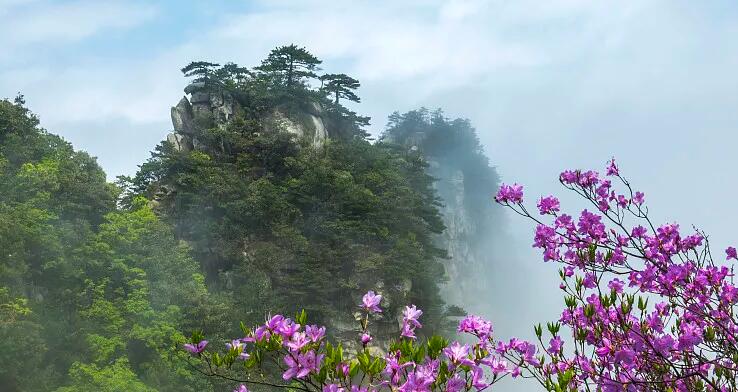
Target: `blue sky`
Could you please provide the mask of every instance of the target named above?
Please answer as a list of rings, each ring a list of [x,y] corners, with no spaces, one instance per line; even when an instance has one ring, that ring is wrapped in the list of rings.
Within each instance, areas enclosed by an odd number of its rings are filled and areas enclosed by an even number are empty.
[[[193,59],[256,65],[273,46],[290,43],[304,45],[324,61],[324,70],[349,73],[362,81],[360,113],[372,116],[372,132],[380,132],[389,113],[422,107],[443,107],[449,116],[468,117],[477,128],[488,155],[506,181],[524,183],[532,197],[557,191],[557,172],[570,167],[600,167],[614,155],[637,188],[645,191],[656,219],[700,226],[709,232],[718,249],[737,241],[735,232],[738,153],[738,3],[731,1],[600,1],[566,0],[536,1],[344,1],[158,2],[83,0],[71,2],[0,0],[0,96],[12,97],[20,90],[45,127],[98,157],[109,176],[132,173],[170,128],[169,107],[180,99],[185,82],[178,69]],[[490,283],[534,288],[538,296],[520,291],[520,301],[539,305],[512,309],[500,300],[498,317],[511,312],[509,329],[556,314],[559,303],[540,300],[540,290],[555,290],[553,266],[542,266],[529,247],[530,226],[510,218],[521,246]]]

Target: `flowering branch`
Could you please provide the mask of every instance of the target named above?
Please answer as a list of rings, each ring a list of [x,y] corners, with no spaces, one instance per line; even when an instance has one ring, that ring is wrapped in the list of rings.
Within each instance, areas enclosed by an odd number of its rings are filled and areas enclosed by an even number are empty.
[[[363,297],[360,307],[364,313],[358,331],[361,350],[352,354],[344,351],[341,344],[334,345],[326,341],[326,328],[306,324],[307,316],[305,312],[298,313],[294,321],[279,314],[269,318],[264,324],[252,329],[242,328],[246,336],[227,343],[225,353],[206,351],[208,341],[197,331],[183,348],[191,354],[191,359],[199,362],[198,373],[240,383],[235,392],[248,391],[248,384],[298,389],[304,391],[340,392],[397,391],[444,391],[455,392],[486,389],[509,374],[515,377],[521,376],[520,366],[538,363],[535,357],[536,346],[513,338],[509,343],[498,342],[493,337],[492,323],[477,316],[470,315],[460,321],[458,332],[473,336],[478,341],[474,344],[450,343],[442,337],[433,336],[420,344],[414,332],[422,326],[420,318],[424,312],[413,305],[404,307],[400,338],[391,342],[384,354],[370,346],[374,340],[370,332],[370,320],[381,315],[382,295],[369,290]],[[252,374],[256,372],[263,374],[265,370],[280,374],[286,384],[265,380],[254,380]],[[274,366],[270,369],[264,369],[270,358]],[[247,377],[237,375],[243,372]]]
[[[537,204],[539,216],[532,215],[523,205],[523,187],[519,185],[502,185],[494,200],[537,223],[533,246],[542,250],[543,260],[562,264],[560,275],[566,306],[558,322],[548,324],[548,330],[552,337],[539,366],[525,368],[544,379],[547,390],[649,391],[654,390],[696,391],[736,391],[736,372],[738,368],[738,321],[735,313],[738,291],[734,284],[732,267],[714,262],[706,235],[698,230],[683,236],[675,223],[656,227],[650,220],[643,193],[633,190],[629,182],[621,176],[613,158],[608,164],[604,179],[595,171],[567,170],[560,174],[560,183],[595,207],[597,212],[583,210],[576,221],[570,215],[560,213],[560,201],[552,196],[542,197]],[[569,327],[573,341],[573,351],[564,352],[564,342],[558,334],[561,324]],[[738,259],[735,248],[726,249],[727,259]],[[543,348],[543,328],[539,325],[534,329]],[[551,217],[551,223],[544,223],[541,216]],[[624,190],[618,193],[613,180]]]

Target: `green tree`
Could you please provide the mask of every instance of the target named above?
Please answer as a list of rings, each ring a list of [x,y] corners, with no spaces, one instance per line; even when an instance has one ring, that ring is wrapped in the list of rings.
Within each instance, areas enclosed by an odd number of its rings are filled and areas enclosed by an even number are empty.
[[[182,68],[181,71],[185,77],[193,77],[192,82],[196,83],[199,82],[213,82],[216,78],[217,72],[216,72],[220,64],[203,61],[195,61]]]
[[[360,98],[353,92],[360,87],[359,81],[344,74],[325,74],[320,77],[322,84],[321,90],[333,96],[334,105],[339,106],[339,99],[342,98],[355,102],[360,102]]]
[[[87,364],[75,363],[70,370],[70,374],[72,382],[69,386],[58,388],[55,392],[119,392],[123,391],[134,392],[156,392],[156,389],[149,387],[139,380],[127,361],[124,359],[118,359],[111,364],[102,366],[91,364]]]
[[[320,70],[318,67],[322,62],[304,48],[291,44],[292,45],[278,47],[272,50],[268,56],[257,69],[270,75],[279,83],[283,84],[286,88],[290,89],[298,84],[302,84],[306,78],[313,78],[317,77],[315,72]]]
[[[41,129],[36,118],[22,104],[22,100],[0,100],[0,249],[0,338],[4,343],[0,358],[0,385],[7,391],[50,391],[66,384],[66,390],[209,390],[211,385],[194,379],[179,357],[183,329],[226,330],[227,298],[217,298],[208,292],[198,264],[189,254],[190,248],[175,238],[172,228],[155,215],[144,198],[131,198],[124,209],[116,209],[117,188],[106,182],[104,173],[89,155],[75,150],[64,140]]]

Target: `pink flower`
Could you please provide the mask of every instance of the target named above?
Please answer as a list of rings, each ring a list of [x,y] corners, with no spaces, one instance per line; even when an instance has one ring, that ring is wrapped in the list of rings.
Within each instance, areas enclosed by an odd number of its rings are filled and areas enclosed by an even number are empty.
[[[241,384],[238,388],[233,391],[234,392],[249,392],[248,388],[243,384]]]
[[[608,285],[609,288],[617,293],[622,293],[625,282],[622,281],[617,278],[615,278],[609,282]]]
[[[599,175],[597,172],[589,170],[591,171],[580,172],[578,178],[578,184],[582,187],[587,188],[597,184],[599,180]]]
[[[345,390],[344,388],[337,384],[328,384],[323,387],[323,392],[344,392]]]
[[[372,338],[370,334],[365,332],[361,335],[361,339],[362,345],[366,346],[367,344],[371,342],[373,338]]]
[[[494,356],[489,356],[481,361],[482,364],[489,366],[491,370],[494,375],[506,374],[509,371],[507,367],[508,365],[507,361],[498,358]]]
[[[586,273],[584,278],[583,281],[583,286],[590,289],[596,287],[597,283],[597,276],[593,273]]]
[[[349,375],[350,369],[350,365],[344,362],[340,362],[336,367],[336,371],[341,374],[345,377]]]
[[[644,227],[639,225],[639,226],[634,227],[631,232],[631,236],[637,238],[643,238],[646,233],[647,233],[647,229]]]
[[[538,202],[537,206],[541,215],[552,214],[560,210],[560,202],[556,197],[552,196],[548,196],[540,199]]]
[[[401,331],[401,336],[406,338],[415,339],[416,337],[414,329],[410,324],[404,323],[403,324]]]
[[[475,363],[468,358],[470,350],[470,346],[466,344],[462,345],[458,342],[455,342],[443,349],[444,355],[455,365],[466,365],[470,366]]]
[[[495,198],[498,203],[521,203],[523,200],[523,186],[516,184],[510,185],[502,184]]]
[[[300,325],[294,322],[291,319],[287,318],[282,320],[282,322],[277,326],[276,332],[284,338],[282,339],[290,339],[301,327]]]
[[[272,316],[266,323],[266,328],[270,329],[271,331],[275,330],[282,324],[285,319],[282,315],[277,314],[277,315]]]
[[[632,199],[632,203],[639,206],[643,204],[644,202],[644,194],[641,192],[636,191]]]
[[[308,344],[310,341],[305,332],[297,332],[292,335],[291,340],[287,341],[285,344],[290,350],[294,351],[298,351]]]
[[[576,171],[566,170],[560,174],[560,181],[565,184],[572,184],[576,182],[578,177],[578,173]]]
[[[603,338],[601,343],[603,344],[595,350],[595,352],[598,356],[603,357],[607,356],[608,355],[613,351],[613,347],[612,346],[609,339],[605,338]]]
[[[407,376],[405,383],[399,387],[398,392],[430,392],[430,387],[436,379],[425,376],[427,375],[422,375],[417,372],[410,372]]]
[[[208,343],[208,341],[207,340],[203,340],[196,344],[184,344],[184,349],[192,354],[199,354],[203,352]]]
[[[233,340],[229,343],[226,343],[226,348],[229,350],[235,350],[239,351],[243,350],[243,343],[239,340]]]
[[[248,353],[244,352],[244,348],[245,348],[243,343],[242,340],[236,339],[237,340],[233,340],[229,343],[226,343],[226,346],[229,351],[231,350],[235,350],[238,354],[238,359],[245,360],[247,360],[250,356]]]
[[[379,305],[382,299],[382,295],[378,295],[373,292],[375,291],[369,291],[362,297],[362,303],[361,307],[370,313],[381,313],[382,311]]]
[[[302,379],[312,372],[317,373],[323,358],[323,354],[316,355],[315,350],[310,351],[306,353],[287,354],[283,359],[288,368],[283,374],[282,376],[285,381],[294,378]]]
[[[446,392],[459,392],[465,389],[466,387],[466,383],[464,380],[460,378],[458,374],[452,378],[447,381],[446,388]]]
[[[574,275],[574,267],[569,265],[568,265],[564,267],[564,276],[566,277],[570,277]]]
[[[254,335],[254,340],[256,341],[269,340],[271,336],[271,332],[267,326],[260,326],[255,330]]]
[[[324,338],[325,336],[326,329],[323,325],[323,327],[319,327],[316,325],[308,325],[305,332],[312,342],[317,342]]]
[[[563,342],[561,338],[559,336],[555,336],[550,340],[549,345],[547,351],[552,354],[558,354],[561,350],[563,346]]]
[[[733,259],[738,260],[738,252],[735,247],[729,246],[725,251],[727,256],[727,260]]]
[[[734,285],[727,283],[723,283],[722,290],[720,294],[720,298],[725,302],[729,304],[735,303],[738,298],[738,290]]]
[[[467,333],[475,335],[481,339],[481,340],[485,340],[491,336],[493,330],[491,322],[488,321],[478,316],[474,315],[469,315],[460,321],[457,331],[460,332]]]
[[[385,357],[386,365],[383,371],[385,375],[389,376],[393,385],[397,385],[399,382],[401,377],[401,373],[404,368],[413,366],[414,364],[411,362],[400,363],[401,353],[399,351],[392,353],[388,353]]]
[[[614,359],[616,363],[620,364],[623,368],[627,369],[631,369],[635,367],[635,352],[631,349],[626,347],[619,350],[615,352]]]
[[[480,366],[472,366],[472,386],[478,390],[484,390],[490,385],[484,381],[484,373]]]
[[[619,174],[619,170],[615,162],[615,158],[613,157],[609,162],[607,169],[607,175],[610,176],[618,176]]]
[[[410,306],[406,306],[403,312],[403,320],[407,323],[412,325],[418,328],[422,328],[422,326],[418,320],[421,315],[423,314],[422,310],[418,309],[414,304]]]
[[[418,309],[414,304],[410,306],[406,306],[403,312],[403,323],[401,332],[401,336],[413,339],[416,338],[415,332],[415,328],[421,328],[422,326],[418,319],[423,314],[422,310]]]

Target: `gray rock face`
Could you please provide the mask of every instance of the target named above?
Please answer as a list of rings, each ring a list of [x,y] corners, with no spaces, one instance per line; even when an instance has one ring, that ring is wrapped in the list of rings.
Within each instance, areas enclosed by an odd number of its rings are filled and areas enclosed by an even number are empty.
[[[171,119],[174,131],[179,134],[189,135],[193,135],[194,131],[194,119],[192,107],[187,97],[183,97],[176,106],[171,108]]]
[[[476,211],[469,204],[470,190],[466,188],[469,182],[462,169],[446,162],[430,161],[429,173],[438,180],[433,184],[443,204],[440,210],[446,230],[435,238],[437,246],[445,249],[449,258],[445,263],[448,283],[440,288],[447,303],[461,306],[469,312],[478,314],[489,312],[489,297],[494,291],[489,285],[489,277],[494,271],[494,260],[499,260],[503,255],[501,251],[502,232],[498,228],[500,223],[496,219],[493,211],[497,208],[490,199],[488,211]]]
[[[210,112],[212,113],[212,117],[216,124],[221,125],[226,124],[234,116],[236,109],[236,104],[230,96],[222,94],[210,94],[210,98],[209,102],[210,106]]]
[[[171,117],[173,128],[176,133],[192,137],[197,135],[199,121],[212,123],[218,126],[223,126],[232,118],[236,111],[236,104],[230,96],[224,93],[217,93],[205,92],[192,87],[198,83],[194,83],[185,89],[185,92],[191,94],[190,98],[183,97],[176,106],[171,108]]]
[[[471,293],[475,291],[478,282],[470,282],[470,271],[475,271],[482,262],[468,240],[474,234],[477,229],[472,217],[473,211],[468,211],[465,205],[464,173],[458,168],[443,167],[437,161],[430,161],[430,174],[439,180],[433,185],[443,201],[441,211],[446,230],[436,237],[437,244],[448,252],[449,259],[445,265],[449,283],[442,288],[444,298],[451,304],[463,304]]]
[[[267,117],[263,122],[264,133],[276,130],[282,130],[295,135],[299,138],[305,137],[305,130],[301,125],[291,119],[283,112],[281,110],[275,109],[270,116]]]
[[[194,83],[185,88],[185,93],[190,94],[190,98],[183,97],[176,106],[171,108],[171,117],[174,133],[167,136],[167,140],[174,144],[178,151],[199,150],[201,146],[197,139],[201,127],[215,126],[223,127],[232,119],[239,109],[238,105],[228,93],[207,92],[203,90],[204,84],[200,83]],[[263,119],[264,131],[268,132],[281,129],[296,135],[300,139],[305,139],[312,145],[316,147],[323,146],[329,137],[323,118],[323,109],[319,103],[312,103],[304,113],[299,113],[299,118],[294,118],[281,109],[275,109],[270,115]]]
[[[328,138],[328,134],[324,124],[322,118],[311,114],[310,116],[314,129],[313,141],[312,144],[317,147],[324,145]]]
[[[171,143],[176,151],[184,152],[191,151],[193,147],[190,141],[185,135],[178,133],[169,133],[166,138],[167,142]]]
[[[297,121],[291,118],[283,111],[279,109],[275,109],[263,122],[264,130],[266,132],[274,131],[280,129],[293,134],[299,139],[306,139],[315,147],[323,146],[329,137],[325,126],[321,116],[311,112],[305,113],[303,121]]]

